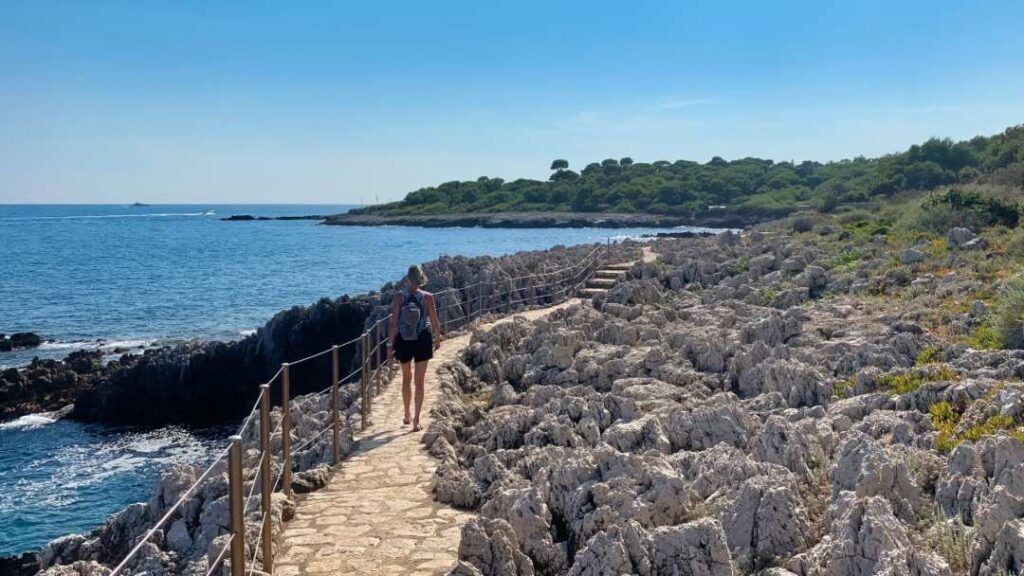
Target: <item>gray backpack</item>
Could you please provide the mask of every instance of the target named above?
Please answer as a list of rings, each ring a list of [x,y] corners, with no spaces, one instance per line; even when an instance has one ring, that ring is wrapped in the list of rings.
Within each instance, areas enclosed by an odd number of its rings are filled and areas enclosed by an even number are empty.
[[[413,341],[418,339],[423,311],[419,300],[414,296],[409,294],[405,294],[403,304],[400,310],[399,321],[399,334],[402,339],[408,341]]]

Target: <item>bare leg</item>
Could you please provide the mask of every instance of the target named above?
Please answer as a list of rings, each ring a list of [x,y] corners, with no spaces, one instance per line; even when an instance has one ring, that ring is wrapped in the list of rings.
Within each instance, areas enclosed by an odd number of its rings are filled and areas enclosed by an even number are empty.
[[[415,415],[413,421],[413,429],[419,429],[419,424],[422,406],[424,401],[424,386],[425,376],[429,361],[415,362]]]
[[[410,419],[410,403],[411,399],[412,363],[408,362],[401,363],[402,381],[402,394],[404,409],[404,423],[409,423]]]

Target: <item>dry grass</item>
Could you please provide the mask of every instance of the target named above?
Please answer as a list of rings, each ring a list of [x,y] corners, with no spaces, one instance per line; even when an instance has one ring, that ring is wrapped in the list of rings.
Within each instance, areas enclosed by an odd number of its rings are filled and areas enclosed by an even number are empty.
[[[923,523],[922,528],[915,539],[920,546],[933,551],[940,555],[948,564],[953,574],[967,574],[971,564],[970,547],[974,537],[975,528],[964,525],[958,517],[949,518],[936,506],[927,520]]]

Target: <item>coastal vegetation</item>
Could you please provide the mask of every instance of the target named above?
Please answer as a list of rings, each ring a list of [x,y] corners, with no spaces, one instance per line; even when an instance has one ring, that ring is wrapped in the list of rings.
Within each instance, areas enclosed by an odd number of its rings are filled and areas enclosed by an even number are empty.
[[[790,206],[787,217],[712,238],[658,238],[651,245],[659,260],[635,266],[608,294],[536,322],[518,322],[477,334],[447,386],[439,421],[425,443],[440,460],[436,497],[444,503],[488,512],[466,526],[461,537],[462,574],[505,575],[479,560],[487,549],[503,549],[543,574],[587,573],[629,542],[642,542],[637,559],[620,557],[619,572],[628,574],[647,561],[665,565],[711,541],[714,555],[699,561],[749,574],[775,565],[799,574],[859,573],[846,554],[874,559],[869,572],[884,573],[905,565],[918,574],[989,573],[1024,558],[1009,551],[1010,529],[1024,531],[1024,523],[993,513],[1004,490],[1024,502],[1022,487],[975,465],[1006,453],[1012,466],[1024,468],[1024,239],[1022,159],[1019,148],[1001,168],[985,167],[988,155],[960,142],[948,149],[972,149],[977,173],[962,172],[925,189],[910,188]],[[76,402],[70,417],[107,422],[204,422],[211,414],[229,415],[248,384],[264,378],[283,360],[310,354],[373,320],[392,285],[378,293],[282,312],[256,334],[236,343],[162,349],[102,366],[96,357],[0,372],[0,391],[39,390],[19,405],[33,411],[51,401]],[[492,259],[444,258],[432,264],[432,276],[452,285],[471,285],[484,274],[555,269],[577,260],[582,247]],[[54,541],[38,557],[56,560],[47,576],[60,574],[64,563],[95,560],[81,552],[112,530],[135,535],[146,526],[124,514],[96,533]],[[184,527],[193,544],[159,554],[185,559],[175,570],[201,567],[210,547],[201,523]],[[293,372],[293,391],[319,390],[328,373],[326,363],[312,373]],[[881,545],[864,538],[860,526],[885,527]],[[49,386],[74,383],[81,396],[54,396]],[[586,179],[563,175],[542,185],[553,188]],[[617,502],[652,502],[658,516]],[[957,495],[975,481],[978,491],[968,500]],[[688,546],[677,555],[664,542]],[[554,163],[555,173],[568,171],[567,162]],[[161,482],[176,482],[172,471]]]
[[[1024,549],[1014,546],[1024,527],[1015,508],[1024,496],[1017,474],[1024,469],[1024,341],[1024,257],[1021,253],[1020,186],[977,182],[943,186],[924,193],[903,192],[884,203],[823,213],[812,210],[714,239],[655,240],[659,263],[633,267],[629,279],[591,302],[538,323],[521,322],[498,334],[477,333],[448,391],[441,422],[425,442],[440,460],[435,493],[441,501],[482,511],[462,532],[459,574],[508,575],[485,560],[487,550],[511,550],[516,561],[548,574],[637,573],[649,565],[714,574],[999,574],[1024,564]]]
[[[1024,486],[1015,481],[1024,465],[1024,242],[1020,183],[988,177],[895,194],[879,202],[801,210],[783,219],[712,237],[658,238],[648,244],[659,260],[636,264],[609,292],[536,321],[522,320],[475,332],[469,345],[440,383],[442,397],[423,443],[439,461],[434,495],[440,502],[482,512],[462,529],[456,574],[498,576],[515,573],[585,574],[611,564],[617,573],[640,573],[639,566],[678,567],[677,558],[693,558],[702,573],[729,575],[784,568],[795,574],[995,574],[1003,566],[1024,564],[1024,553],[1011,546],[1024,521],[1000,513],[1004,496],[1024,502]],[[505,258],[497,265],[445,259],[433,264],[431,276],[461,285],[530,261],[525,269],[556,268],[579,258],[580,247]],[[304,346],[283,351],[273,362],[310,353],[337,321],[315,322],[337,303],[325,302],[312,310],[283,313],[255,336],[282,344],[301,330]],[[208,551],[201,523],[184,527],[192,540],[169,539],[161,558],[187,558],[188,569],[201,568]],[[138,399],[139,380],[115,379],[78,402],[87,408],[98,393],[110,413]],[[186,358],[173,353],[140,361],[139,375],[183,373],[182,362],[210,368],[214,357],[200,350]],[[54,541],[39,557],[62,559],[46,575],[60,574],[61,564],[92,559],[67,544],[103,539],[102,532]],[[190,383],[237,399],[239,390],[218,370]],[[391,285],[360,299],[356,325],[372,320]],[[134,535],[142,527],[122,515],[106,529]],[[984,464],[998,458],[1011,473],[997,473]],[[515,562],[486,562],[495,549]],[[307,389],[319,387],[327,374],[317,374]],[[508,565],[528,566],[533,572],[505,571]],[[178,482],[170,471],[161,486]]]
[[[726,160],[717,156],[704,163],[686,160],[638,162],[629,157],[590,163],[576,172],[565,159],[553,160],[551,177],[546,181],[522,179],[510,181],[485,176],[471,181],[453,181],[412,191],[401,201],[357,209],[354,213],[378,216],[392,216],[543,211],[582,212],[649,213],[695,217],[703,214],[726,213],[742,214],[764,219],[782,216],[804,208],[830,212],[842,205],[860,205],[893,198],[909,191],[932,190],[955,184],[1019,185],[1024,179],[1024,126],[1015,126],[993,136],[981,136],[962,141],[933,138],[904,151],[875,158],[858,157],[832,162],[799,162],[749,158]],[[981,206],[969,193],[965,197],[951,196],[945,200],[948,204],[969,203],[977,207],[975,218],[1003,222],[1009,216],[999,204]]]

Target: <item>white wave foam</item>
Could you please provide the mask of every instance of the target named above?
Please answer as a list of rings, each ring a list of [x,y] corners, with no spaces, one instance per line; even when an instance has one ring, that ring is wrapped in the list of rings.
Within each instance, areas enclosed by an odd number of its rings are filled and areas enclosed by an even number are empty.
[[[241,336],[245,337],[256,334],[257,330],[258,329],[243,329],[238,331],[238,332]]]
[[[64,507],[82,501],[88,489],[124,475],[143,473],[148,469],[162,469],[171,464],[191,464],[206,461],[210,455],[212,444],[220,441],[203,440],[182,428],[171,427],[142,432],[132,432],[106,436],[82,431],[81,425],[74,423],[71,429],[71,444],[59,446],[51,452],[42,453],[23,463],[23,470],[32,478],[15,476],[8,489],[0,491],[0,515],[28,506]]]
[[[99,349],[104,350],[122,348],[146,348],[157,344],[159,340],[153,339],[127,339],[125,340],[119,340],[104,342],[99,346]]]
[[[0,423],[0,429],[32,429],[41,427],[55,422],[59,419],[55,417],[50,413],[42,413],[38,414],[31,414],[20,417],[10,422]]]
[[[82,349],[106,351],[121,348],[144,348],[152,346],[158,343],[158,340],[152,339],[126,339],[124,340],[115,340],[109,341],[105,340],[83,341],[48,341],[36,348],[39,350],[75,350]]]
[[[613,236],[609,236],[610,240],[617,242],[628,240],[631,240],[641,242],[646,242],[653,241],[653,237],[645,237],[642,235],[617,235]]]

